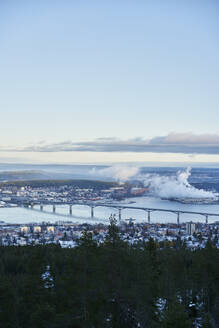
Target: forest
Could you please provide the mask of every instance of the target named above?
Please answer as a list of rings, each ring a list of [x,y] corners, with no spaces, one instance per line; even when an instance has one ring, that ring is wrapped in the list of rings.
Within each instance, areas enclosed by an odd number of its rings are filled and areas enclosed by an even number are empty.
[[[71,249],[64,249],[57,245],[37,246],[20,246],[0,247],[0,327],[9,328],[78,328],[83,327],[154,328],[158,327],[169,328],[177,327],[181,328],[198,327],[219,327],[219,250],[209,241],[204,249],[191,251],[179,240],[170,246],[168,243],[160,245],[151,239],[147,242],[130,245],[121,239],[115,220],[111,219],[105,241],[101,244],[97,244],[91,232],[85,229],[75,248]]]
[[[49,179],[51,180],[26,180],[14,181],[0,182],[0,187],[23,187],[28,186],[33,188],[48,187],[57,187],[57,188],[64,185],[67,186],[75,187],[83,189],[84,188],[90,188],[99,190],[117,186],[119,185],[115,182],[113,182],[94,180],[76,179],[60,180],[62,179],[57,180],[53,180]]]

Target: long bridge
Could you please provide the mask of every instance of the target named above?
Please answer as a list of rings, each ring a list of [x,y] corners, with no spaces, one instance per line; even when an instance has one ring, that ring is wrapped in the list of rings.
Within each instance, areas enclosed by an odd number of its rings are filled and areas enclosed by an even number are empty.
[[[176,214],[176,221],[179,226],[180,222],[180,214],[184,214],[197,215],[201,216],[205,218],[205,223],[208,224],[208,218],[211,217],[219,217],[219,213],[214,213],[202,212],[192,211],[176,210],[172,209],[154,208],[145,207],[133,206],[118,204],[101,203],[85,202],[79,202],[75,203],[58,203],[54,204],[54,203],[50,204],[46,203],[34,203],[26,204],[26,207],[31,207],[29,208],[34,209],[35,204],[40,206],[40,211],[43,211],[43,206],[46,205],[52,205],[52,213],[56,214],[56,205],[68,205],[69,207],[69,216],[72,216],[72,207],[75,205],[87,206],[90,207],[90,216],[92,220],[94,217],[94,209],[97,207],[105,207],[117,209],[118,211],[119,222],[123,221],[122,220],[122,210],[126,209],[141,210],[147,213],[147,219],[149,224],[151,221],[151,212],[165,212],[172,213]]]

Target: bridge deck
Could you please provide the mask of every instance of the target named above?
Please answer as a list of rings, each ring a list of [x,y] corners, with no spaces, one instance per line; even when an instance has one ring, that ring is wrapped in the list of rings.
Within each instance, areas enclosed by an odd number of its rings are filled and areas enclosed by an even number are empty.
[[[133,206],[118,204],[93,203],[89,202],[90,203],[58,203],[54,205],[67,205],[72,206],[77,205],[93,207],[93,208],[98,207],[104,207],[120,209],[124,209],[141,210],[149,212],[156,212],[154,211],[161,212],[166,212],[178,214],[184,214],[201,215],[206,217],[209,216],[218,216],[219,218],[219,213],[200,212],[194,211],[188,211],[171,209],[155,208],[145,207]],[[55,204],[50,204],[42,203],[42,205],[53,205]],[[39,204],[32,204],[35,205],[41,205]]]
[[[176,214],[180,213],[200,215],[209,216],[219,216],[219,213],[198,212],[194,211],[192,211],[176,210],[170,209],[152,208],[144,207],[140,207],[121,205],[107,204],[99,204],[91,205],[87,204],[85,205],[97,207],[98,206],[105,207],[109,207],[125,209],[135,209],[147,211],[154,211],[167,212],[176,213]]]

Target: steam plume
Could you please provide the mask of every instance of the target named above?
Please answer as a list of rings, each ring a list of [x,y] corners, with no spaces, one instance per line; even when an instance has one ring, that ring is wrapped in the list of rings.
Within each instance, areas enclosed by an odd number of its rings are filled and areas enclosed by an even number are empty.
[[[92,169],[91,174],[94,174],[104,178],[110,178],[115,180],[119,182],[124,182],[136,176],[137,176],[138,172],[139,172],[139,168],[134,166],[112,166],[96,171],[98,170],[93,170]]]
[[[188,179],[191,174],[191,169],[189,168],[185,171],[181,171],[177,172],[176,176],[162,176],[155,174],[146,174],[144,180],[144,184],[149,187],[150,191],[155,195],[162,198],[215,198],[215,194],[212,192],[206,191],[202,189],[198,189],[194,187],[189,183]]]
[[[113,166],[98,170],[94,169],[89,173],[104,178],[113,179],[119,182],[126,182],[124,181],[135,179],[143,182],[145,186],[149,188],[150,193],[157,197],[164,198],[215,198],[216,196],[213,192],[202,190],[204,189],[198,189],[191,185],[188,180],[191,174],[191,168],[187,168],[186,170],[177,172],[176,175],[170,176],[165,176],[157,174],[141,174],[139,168],[134,166]]]

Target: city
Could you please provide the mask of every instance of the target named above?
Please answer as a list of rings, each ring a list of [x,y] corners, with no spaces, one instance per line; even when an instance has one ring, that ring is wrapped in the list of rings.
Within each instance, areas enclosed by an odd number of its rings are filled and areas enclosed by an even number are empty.
[[[78,203],[92,202],[95,206],[101,203],[106,206],[113,201],[121,210],[121,205],[115,202],[122,196],[125,201],[132,204],[132,197],[141,196],[148,191],[146,188],[138,187],[127,184],[116,186],[109,185],[107,189],[104,182],[99,183],[93,182],[93,186],[89,188],[86,187],[69,184],[49,182],[45,183],[37,181],[29,185],[24,182],[20,185],[12,184],[1,185],[0,194],[0,206],[3,207],[29,206],[33,207],[33,204],[40,204],[40,210],[43,210],[43,204],[49,204],[54,206],[52,210],[55,214],[55,205],[60,204],[70,204],[69,211],[69,217],[66,221],[48,222],[31,222],[27,224],[11,224],[1,221],[0,226],[0,245],[5,246],[15,246],[38,245],[56,244],[62,247],[76,247],[84,229],[88,229],[92,234],[97,243],[103,243],[108,229],[107,224],[90,221],[82,224],[71,221],[72,209],[71,204]],[[119,232],[123,240],[131,244],[142,242],[148,242],[151,237],[160,245],[167,244],[173,247],[177,242],[181,241],[187,247],[191,249],[204,248],[208,240],[213,242],[215,247],[219,248],[219,221],[209,224],[201,222],[195,222],[160,223],[151,222],[149,217],[146,222],[137,223],[135,217],[123,220],[120,211],[117,218],[119,225]],[[93,205],[91,208],[91,220],[93,213]],[[38,186],[39,182],[44,185]]]

